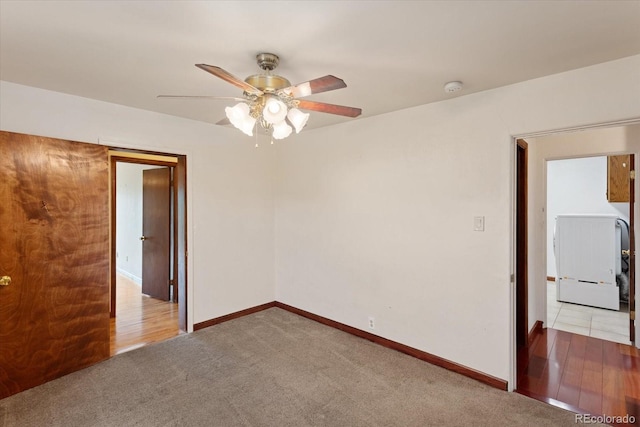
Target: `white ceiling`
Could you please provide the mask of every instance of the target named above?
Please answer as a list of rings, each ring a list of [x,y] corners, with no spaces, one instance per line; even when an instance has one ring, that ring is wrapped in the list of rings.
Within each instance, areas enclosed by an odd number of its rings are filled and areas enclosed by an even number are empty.
[[[241,90],[193,66],[197,63],[216,65],[243,79],[259,71],[254,58],[258,52],[274,52],[282,59],[276,72],[296,84],[329,74],[345,79],[348,88],[311,96],[307,99],[363,108],[366,117],[498,87],[628,56],[640,54],[640,1],[241,1],[0,1],[0,79],[12,82],[213,123],[224,117],[224,108],[229,101],[156,99],[157,94],[241,96]],[[356,120],[317,112],[309,119],[309,128]],[[445,93],[442,86],[451,79],[464,81],[464,90],[453,95]],[[612,81],[612,90],[620,89]]]

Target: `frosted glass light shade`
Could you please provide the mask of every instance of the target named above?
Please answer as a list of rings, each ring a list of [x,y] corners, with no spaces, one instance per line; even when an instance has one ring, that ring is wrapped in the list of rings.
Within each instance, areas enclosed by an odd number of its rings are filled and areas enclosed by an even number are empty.
[[[253,134],[253,130],[256,120],[256,119],[250,116],[250,110],[249,106],[245,103],[240,102],[233,107],[226,107],[225,112],[227,117],[231,123],[233,125],[247,135],[252,136]]]
[[[281,121],[281,122],[274,124],[273,127],[272,137],[275,139],[283,139],[287,137],[291,134],[293,129],[284,121]]]
[[[303,129],[306,124],[308,120],[310,115],[308,113],[304,113],[298,109],[293,108],[288,111],[287,117],[295,129],[297,134]]]
[[[281,101],[275,98],[270,98],[266,103],[262,115],[266,122],[271,124],[275,124],[283,121],[287,115],[287,108],[285,104]]]

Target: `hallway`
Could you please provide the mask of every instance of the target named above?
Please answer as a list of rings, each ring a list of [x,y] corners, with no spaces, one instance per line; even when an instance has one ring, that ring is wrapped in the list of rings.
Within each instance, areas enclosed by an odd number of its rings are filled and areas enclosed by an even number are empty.
[[[142,294],[141,287],[131,280],[118,274],[116,286],[116,318],[110,318],[110,352],[111,356],[153,343],[162,341],[176,336],[181,333],[178,327],[178,305],[174,303],[161,301]]]

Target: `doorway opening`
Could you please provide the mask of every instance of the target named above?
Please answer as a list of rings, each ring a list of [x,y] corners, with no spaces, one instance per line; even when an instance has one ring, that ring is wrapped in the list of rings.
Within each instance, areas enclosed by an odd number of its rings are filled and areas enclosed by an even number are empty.
[[[550,160],[546,161],[547,198],[546,203],[547,244],[546,251],[546,327],[624,344],[631,345],[629,310],[630,277],[633,271],[633,266],[630,261],[630,244],[631,230],[634,226],[630,200],[633,196],[630,175],[634,161],[633,153],[624,155],[577,157]]]
[[[514,140],[514,234],[513,335],[513,369],[510,384],[517,392],[578,413],[601,414],[638,414],[637,405],[630,397],[636,393],[635,389],[625,387],[625,378],[636,373],[633,366],[622,362],[628,355],[639,356],[637,333],[634,329],[636,292],[634,279],[635,251],[633,218],[636,207],[634,203],[636,188],[634,168],[640,126],[638,120],[528,136],[529,156],[526,177],[529,206],[526,211],[528,219],[518,207],[518,193],[522,187],[523,166],[518,160],[518,143]],[[547,291],[549,279],[555,279],[547,269],[547,262],[555,262],[555,256],[550,257],[546,254],[553,245],[553,231],[549,234],[547,227],[553,230],[559,212],[548,212],[552,208],[547,197],[551,197],[555,185],[547,173],[550,163],[557,160],[600,157],[606,168],[597,173],[591,167],[588,187],[595,187],[594,180],[598,180],[599,196],[607,203],[607,158],[631,153],[626,161],[628,189],[629,252],[627,261],[629,266],[629,297],[627,317],[629,340],[625,343],[610,341],[603,337],[589,336],[548,327],[551,320],[557,321],[559,312],[554,313],[547,308],[556,298],[556,290]],[[518,239],[518,224],[524,223],[529,232],[529,241],[525,243]],[[529,317],[526,322],[528,331],[517,327],[523,304]],[[522,279],[518,274],[519,258],[525,258],[524,264],[528,266],[527,279]],[[586,190],[573,189],[570,198],[585,196]],[[528,281],[528,289],[524,296],[517,291],[524,280]],[[619,212],[611,212],[612,216],[626,217]],[[521,347],[524,335],[528,335],[525,346]],[[562,272],[552,274],[564,277]],[[578,206],[574,200],[572,206]]]
[[[110,225],[110,306],[111,328],[111,355],[170,338],[187,330],[186,311],[186,157],[181,155],[150,153],[131,150],[112,149],[109,153],[110,169]]]

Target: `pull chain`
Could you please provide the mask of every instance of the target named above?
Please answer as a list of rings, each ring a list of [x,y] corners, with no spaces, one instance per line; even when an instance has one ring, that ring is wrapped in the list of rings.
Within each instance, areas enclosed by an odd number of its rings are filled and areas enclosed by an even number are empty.
[[[255,137],[256,141],[255,146],[256,150],[259,147],[258,142],[258,131],[257,122],[254,126]]]

